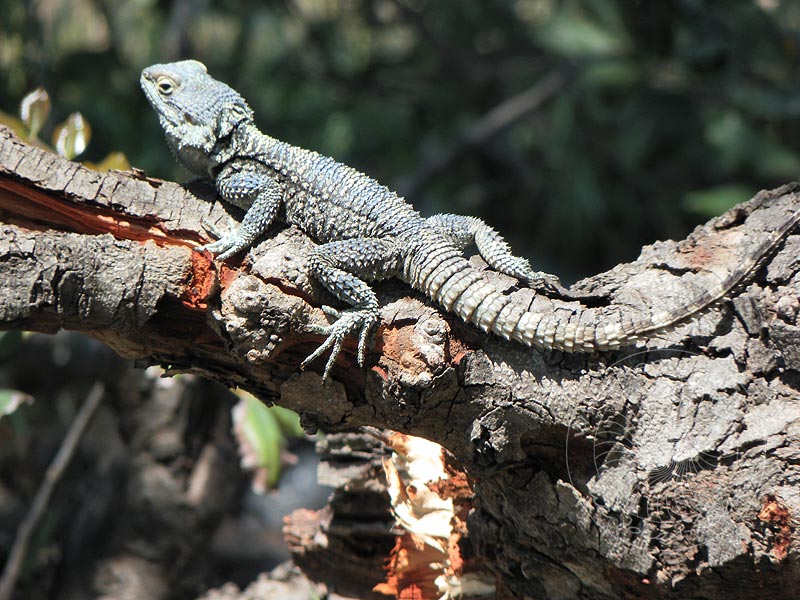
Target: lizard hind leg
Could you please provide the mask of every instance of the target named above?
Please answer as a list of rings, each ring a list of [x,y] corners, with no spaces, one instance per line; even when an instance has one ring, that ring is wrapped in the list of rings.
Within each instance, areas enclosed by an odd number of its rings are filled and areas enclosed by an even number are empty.
[[[483,259],[495,270],[521,280],[534,287],[540,287],[554,291],[562,291],[563,287],[556,276],[542,272],[538,272],[533,270],[528,260],[514,255],[505,239],[495,230],[478,218],[451,214],[438,214],[427,219],[428,223],[436,229],[458,248],[463,249],[474,243]]]
[[[309,269],[312,275],[326,287],[332,294],[353,307],[340,311],[324,305],[325,313],[336,320],[329,326],[312,326],[311,330],[315,333],[328,336],[322,345],[302,362],[303,368],[330,349],[330,354],[323,373],[323,380],[327,378],[347,336],[358,332],[358,364],[363,367],[365,360],[365,352],[370,333],[378,321],[378,301],[375,294],[366,282],[387,278],[396,274],[400,266],[400,251],[392,238],[355,238],[327,243],[316,247],[309,257]]]

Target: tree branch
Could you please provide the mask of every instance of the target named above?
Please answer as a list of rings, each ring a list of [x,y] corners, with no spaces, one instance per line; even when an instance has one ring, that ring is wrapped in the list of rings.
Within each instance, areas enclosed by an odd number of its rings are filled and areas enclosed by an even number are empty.
[[[515,595],[556,598],[674,597],[733,598],[770,593],[781,598],[800,581],[795,520],[800,504],[796,485],[800,453],[800,352],[798,282],[800,239],[793,235],[732,301],[642,348],[594,356],[538,352],[482,334],[395,281],[378,285],[382,320],[364,370],[357,368],[352,344],[346,347],[325,386],[316,371],[300,373],[297,365],[322,340],[308,331],[308,323],[327,323],[319,306],[330,301],[304,272],[310,241],[296,229],[277,230],[241,260],[220,265],[190,248],[203,238],[201,219],[224,222],[227,214],[206,185],[185,187],[144,177],[140,172],[99,174],[25,144],[4,129],[0,131],[0,327],[52,332],[62,328],[85,332],[144,364],[163,364],[170,372],[193,371],[300,411],[306,425],[339,431],[365,425],[401,431],[436,441],[452,452],[473,480],[476,506],[468,521],[471,544]],[[592,297],[598,320],[621,304],[652,311],[673,307],[722,277],[800,206],[800,187],[792,185],[759,195],[699,228],[684,242],[660,242],[644,249],[639,259],[577,284],[573,291]],[[549,310],[573,312],[577,304],[543,298],[498,274],[487,274],[519,301]]]

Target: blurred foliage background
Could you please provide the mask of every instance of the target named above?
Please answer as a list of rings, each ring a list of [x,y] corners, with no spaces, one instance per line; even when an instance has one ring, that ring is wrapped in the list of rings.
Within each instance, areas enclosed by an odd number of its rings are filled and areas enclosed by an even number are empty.
[[[17,115],[22,99],[41,85],[49,93],[28,96],[29,120],[44,123],[38,137],[56,149],[68,138],[81,160],[96,164],[117,151],[153,176],[186,180],[171,158],[156,118],[138,87],[140,69],[154,63],[194,57],[249,99],[262,129],[278,138],[337,157],[405,194],[426,215],[444,211],[481,216],[509,238],[515,250],[567,282],[634,258],[642,245],[662,238],[683,238],[692,227],[758,191],[800,178],[800,3],[795,0],[372,0],[288,0],[256,3],[233,0],[0,0],[0,112]],[[307,507],[322,500],[314,484],[312,451],[290,416],[190,376],[161,381],[158,370],[139,371],[96,341],[74,335],[30,336],[13,332],[0,335],[0,559],[4,555],[83,394],[99,378],[108,387],[107,401],[32,544],[17,598],[93,597],[102,558],[129,541],[129,529],[144,537],[148,551],[166,545],[160,559],[176,597],[187,597],[230,579],[245,583],[280,559],[280,519],[295,502]],[[176,489],[191,489],[190,465],[200,465],[211,447],[232,466],[204,534],[194,536],[196,523],[141,526],[147,514],[185,514],[169,507],[183,497],[165,495],[166,510],[141,494],[129,498],[121,481],[155,470]],[[307,455],[262,503],[243,490],[231,429],[245,466],[256,471],[251,486],[272,487],[290,451]]]
[[[684,236],[691,227],[759,190],[796,179],[800,170],[800,3],[786,0],[495,0],[486,3],[451,0],[288,0],[256,3],[231,0],[49,0],[0,2],[0,109],[13,113],[24,95],[40,84],[51,94],[55,123],[80,110],[95,134],[82,160],[99,161],[111,151],[123,151],[132,164],[163,178],[187,178],[174,167],[155,118],[137,86],[141,67],[188,57],[206,62],[211,73],[239,90],[253,106],[260,127],[274,136],[334,156],[406,194],[424,214],[447,211],[481,216],[508,236],[517,252],[569,280],[635,257],[641,245],[660,238]]]

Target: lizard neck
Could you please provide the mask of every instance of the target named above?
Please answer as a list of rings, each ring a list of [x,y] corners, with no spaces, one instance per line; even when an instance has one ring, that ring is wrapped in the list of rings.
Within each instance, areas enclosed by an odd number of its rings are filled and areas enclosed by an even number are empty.
[[[253,122],[247,121],[237,126],[228,138],[218,141],[219,150],[216,157],[221,163],[236,157],[242,157],[257,158],[270,150],[279,141],[261,132]]]
[[[213,135],[205,128],[187,125],[177,127],[165,126],[167,144],[178,162],[193,174],[200,176],[205,176],[216,166],[212,155],[215,142]]]

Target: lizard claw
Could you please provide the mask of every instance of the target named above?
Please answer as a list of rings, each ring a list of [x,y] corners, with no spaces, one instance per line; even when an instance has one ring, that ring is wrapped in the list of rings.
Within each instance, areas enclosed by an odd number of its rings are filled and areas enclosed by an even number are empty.
[[[543,272],[531,272],[524,277],[528,284],[532,287],[550,294],[556,294],[562,296],[569,296],[569,291],[563,285],[557,276]]]
[[[531,266],[528,260],[520,257],[510,257],[498,270],[523,281],[536,290],[552,295],[568,296],[568,292],[557,276],[540,271],[534,271]]]
[[[529,263],[526,259],[516,258],[515,268],[511,270],[517,278],[523,280],[532,288],[550,295],[568,296],[569,292],[563,285],[557,276],[541,271],[533,271]]]
[[[199,247],[198,250],[203,251],[207,250],[213,254],[217,260],[223,261],[250,247],[255,237],[244,234],[239,230],[235,230],[234,232],[226,234],[217,240]]]
[[[322,305],[322,309],[325,314],[329,317],[335,319],[339,319],[341,316],[341,311],[338,310],[330,306],[326,305]]]
[[[303,369],[331,347],[331,352],[323,372],[323,381],[326,380],[341,350],[344,340],[352,331],[359,330],[357,359],[359,366],[363,368],[365,361],[365,351],[370,332],[377,323],[378,319],[377,313],[373,311],[355,309],[340,311],[324,305],[322,310],[328,315],[337,319],[332,325],[328,326],[313,325],[308,328],[315,333],[328,336],[324,343],[300,364]]]
[[[215,223],[213,223],[204,216],[201,220],[201,224],[203,228],[209,235],[217,240],[218,240],[226,236],[224,233]]]
[[[203,251],[207,250],[213,254],[217,260],[223,261],[239,252],[247,247],[247,244],[241,244],[232,236],[226,236],[216,241],[206,244],[198,248],[199,251]]]

